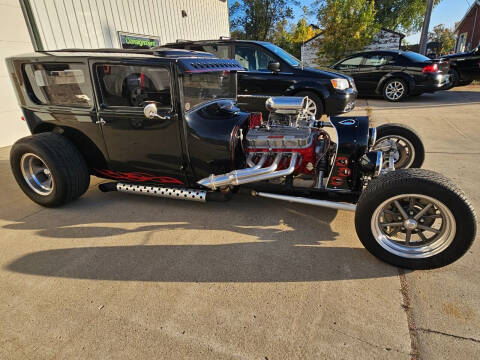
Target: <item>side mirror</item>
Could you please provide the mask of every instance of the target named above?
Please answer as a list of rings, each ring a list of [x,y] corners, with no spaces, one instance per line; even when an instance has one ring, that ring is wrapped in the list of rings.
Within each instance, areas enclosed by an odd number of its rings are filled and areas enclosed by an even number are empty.
[[[275,61],[272,61],[268,63],[268,70],[272,71],[273,72],[280,72],[281,68],[280,63]]]
[[[148,103],[144,108],[144,114],[147,119],[155,119],[153,118],[164,120],[169,120],[170,118],[170,116],[162,116],[158,115],[158,112],[156,104],[152,103]]]

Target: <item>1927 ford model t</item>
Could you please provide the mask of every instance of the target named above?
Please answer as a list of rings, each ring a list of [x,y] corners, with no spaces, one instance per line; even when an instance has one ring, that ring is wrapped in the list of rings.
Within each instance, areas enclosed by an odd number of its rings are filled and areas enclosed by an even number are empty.
[[[469,249],[476,235],[476,218],[473,208],[456,185],[438,173],[420,169],[424,159],[424,149],[420,138],[409,128],[396,124],[389,124],[370,129],[368,117],[332,117],[326,122],[306,116],[305,107],[306,99],[299,97],[276,97],[267,100],[268,118],[262,117],[261,113],[243,113],[236,105],[236,72],[244,70],[236,61],[214,58],[210,54],[181,50],[103,50],[66,50],[39,53],[9,58],[7,64],[24,116],[32,135],[18,140],[11,149],[11,167],[16,180],[26,195],[39,204],[50,207],[61,205],[82,195],[89,188],[90,174],[115,181],[100,184],[101,191],[116,191],[203,202],[229,200],[240,185],[249,188],[253,195],[355,212],[355,225],[359,239],[372,254],[389,263],[405,268],[420,269],[442,266],[455,261]],[[332,87],[346,96],[356,89],[349,77],[331,78]]]

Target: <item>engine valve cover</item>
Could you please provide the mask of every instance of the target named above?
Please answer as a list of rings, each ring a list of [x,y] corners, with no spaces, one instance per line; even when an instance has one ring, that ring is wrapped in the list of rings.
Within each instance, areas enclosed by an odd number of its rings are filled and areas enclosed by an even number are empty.
[[[275,149],[300,149],[309,147],[312,143],[312,136],[310,128],[294,128],[287,126],[276,126],[269,128],[258,128],[249,130],[246,138],[249,150],[260,149],[266,149],[270,150]]]

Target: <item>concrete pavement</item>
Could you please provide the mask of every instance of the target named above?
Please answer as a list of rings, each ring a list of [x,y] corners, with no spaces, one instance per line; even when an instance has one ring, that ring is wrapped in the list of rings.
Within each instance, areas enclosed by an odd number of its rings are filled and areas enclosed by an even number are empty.
[[[251,197],[241,193],[228,204],[215,203],[201,204],[113,193],[102,194],[94,186],[78,201],[57,209],[44,209],[34,204],[22,194],[10,174],[7,147],[0,150],[0,183],[3,187],[0,202],[0,359],[140,358],[191,359],[409,359],[413,355],[423,359],[478,358],[480,347],[478,260],[478,241],[464,258],[452,265],[439,270],[404,273],[377,260],[364,249],[354,233],[353,214]],[[458,181],[480,210],[480,193],[477,188],[480,171],[477,161],[480,151],[476,136],[480,131],[480,90],[461,88],[455,91],[421,97],[395,107],[380,100],[362,100],[356,114],[371,112],[375,122],[404,122],[416,128],[422,134],[428,151],[425,167],[436,170]],[[452,96],[466,106],[449,104]]]

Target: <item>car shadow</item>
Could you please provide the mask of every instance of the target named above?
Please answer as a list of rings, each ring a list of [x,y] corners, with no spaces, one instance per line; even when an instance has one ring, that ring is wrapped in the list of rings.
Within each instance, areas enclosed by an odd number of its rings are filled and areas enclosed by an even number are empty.
[[[329,226],[337,216],[337,211],[252,197],[246,194],[238,194],[228,203],[198,203],[115,193],[104,194],[93,188],[79,200],[57,209],[46,209],[21,219],[14,220],[6,213],[0,213],[0,219],[9,220],[2,228],[11,231],[23,231],[45,239],[53,249],[29,252],[5,265],[6,270],[24,274],[64,278],[127,281],[179,282],[293,282],[362,279],[397,276],[397,269],[375,259],[358,243],[358,247],[351,247],[351,241],[346,241]],[[342,221],[350,221],[354,232],[352,215],[343,212]],[[65,249],[65,240],[73,241]],[[112,244],[112,239],[120,244]]]

